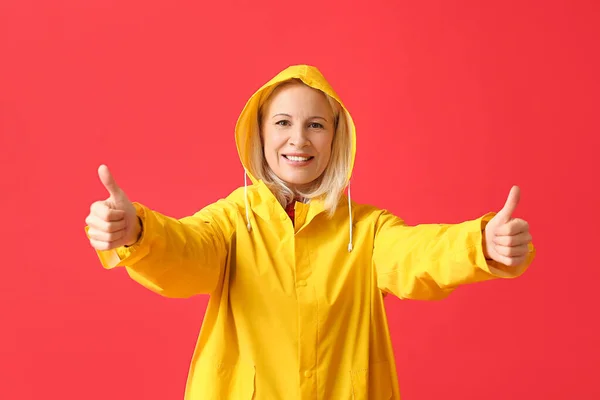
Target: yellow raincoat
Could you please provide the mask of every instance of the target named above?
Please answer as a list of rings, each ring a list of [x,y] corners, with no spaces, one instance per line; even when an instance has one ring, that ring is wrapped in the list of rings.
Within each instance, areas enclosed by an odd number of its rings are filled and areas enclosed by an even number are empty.
[[[460,285],[497,278],[513,278],[523,273],[535,257],[533,245],[526,264],[519,267],[507,267],[485,259],[482,247],[482,231],[493,213],[459,224],[428,224],[409,226],[388,211],[350,201],[344,196],[334,216],[328,220],[321,200],[295,204],[295,225],[264,183],[248,173],[253,185],[242,187],[191,216],[178,220],[161,214],[139,203],[133,203],[144,226],[141,238],[133,247],[97,252],[104,268],[125,267],[131,278],[160,295],[179,298],[209,293],[210,299],[189,371],[185,399],[190,400],[234,399],[323,399],[327,400],[364,399],[400,399],[398,383],[382,294],[389,293],[403,299],[435,300],[444,298]],[[309,66],[292,66],[281,72],[252,96],[242,112],[236,126],[236,141],[242,164],[247,170],[248,158],[245,136],[256,117],[259,93],[279,81],[296,77],[342,102],[318,70]],[[353,162],[355,151],[355,129],[348,111],[344,109],[351,129]]]

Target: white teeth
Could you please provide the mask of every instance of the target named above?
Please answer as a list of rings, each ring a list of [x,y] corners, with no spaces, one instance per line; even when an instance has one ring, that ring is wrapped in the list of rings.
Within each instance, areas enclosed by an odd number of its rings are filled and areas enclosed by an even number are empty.
[[[309,157],[291,156],[286,156],[286,158],[292,161],[305,161],[309,160]]]

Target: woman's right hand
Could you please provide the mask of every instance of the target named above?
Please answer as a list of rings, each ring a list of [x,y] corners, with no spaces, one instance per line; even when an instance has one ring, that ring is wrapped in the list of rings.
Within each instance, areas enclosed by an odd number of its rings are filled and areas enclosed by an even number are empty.
[[[136,243],[140,236],[142,227],[135,208],[124,192],[116,183],[109,170],[105,165],[101,165],[98,170],[98,174],[102,183],[109,193],[109,197],[105,200],[97,201],[92,204],[90,208],[90,212],[85,221],[89,227],[88,234],[91,245],[97,250],[108,250],[124,246],[130,246]]]

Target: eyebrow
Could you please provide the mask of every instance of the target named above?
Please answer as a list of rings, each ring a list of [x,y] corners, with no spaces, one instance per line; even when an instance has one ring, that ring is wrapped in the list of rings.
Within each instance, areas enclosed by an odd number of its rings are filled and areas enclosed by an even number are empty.
[[[288,114],[284,113],[279,113],[272,116],[272,119],[278,117],[278,116],[282,116],[290,118],[292,118],[292,116]],[[321,119],[327,122],[329,121],[325,118],[320,116],[312,116],[307,119]]]

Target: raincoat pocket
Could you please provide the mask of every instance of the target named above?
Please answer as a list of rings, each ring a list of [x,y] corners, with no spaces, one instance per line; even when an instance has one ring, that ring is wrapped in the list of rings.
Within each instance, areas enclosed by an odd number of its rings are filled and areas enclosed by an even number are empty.
[[[239,363],[234,365],[224,364],[211,364],[202,366],[199,374],[203,383],[199,391],[203,400],[215,400],[228,399],[251,400],[254,398],[255,388],[255,368],[251,365],[243,363]]]
[[[368,368],[353,370],[350,372],[351,376],[353,400],[387,400],[391,399],[393,394],[392,385],[392,381],[390,375],[389,363],[384,361],[371,364]]]

